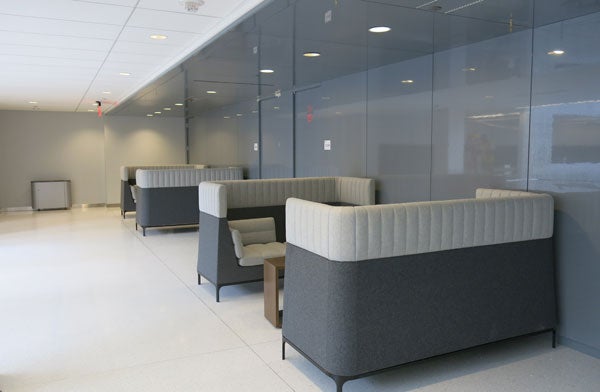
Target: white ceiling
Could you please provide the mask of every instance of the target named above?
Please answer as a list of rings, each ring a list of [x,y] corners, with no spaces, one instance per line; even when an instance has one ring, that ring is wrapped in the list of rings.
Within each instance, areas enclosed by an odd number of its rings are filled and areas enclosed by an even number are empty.
[[[85,111],[94,109],[94,102],[102,99],[105,112],[182,60],[217,34],[265,0],[206,0],[197,14],[187,13],[178,0],[0,0],[0,110]],[[169,36],[161,41],[150,39],[151,33]],[[119,72],[128,72],[131,76],[120,76]]]

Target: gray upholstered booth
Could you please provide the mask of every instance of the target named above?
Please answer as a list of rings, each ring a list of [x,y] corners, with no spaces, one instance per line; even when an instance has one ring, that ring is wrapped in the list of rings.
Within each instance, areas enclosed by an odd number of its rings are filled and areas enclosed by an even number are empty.
[[[145,236],[146,228],[151,227],[186,225],[198,224],[198,184],[204,181],[243,179],[243,168],[211,168],[209,169],[176,169],[146,170],[138,169],[136,173],[136,227],[141,226]]]
[[[553,332],[557,324],[553,259],[553,200],[549,195],[524,192],[479,189],[474,199],[353,207],[336,207],[295,199],[288,199],[286,213],[287,235],[283,345],[290,344],[336,382],[337,390],[341,392],[344,382],[403,364],[501,340],[534,333]]]
[[[194,165],[177,165],[155,166],[121,166],[120,169],[121,184],[120,203],[122,217],[125,218],[126,213],[135,211],[136,209],[135,201],[133,196],[134,190],[133,188],[136,184],[136,171],[139,169],[151,170],[166,169],[197,169],[206,168],[209,166],[198,164]]]
[[[198,279],[199,285],[202,276],[215,285],[217,303],[219,299],[219,290],[223,286],[263,280],[263,264],[240,266],[240,260],[236,254],[229,223],[229,221],[269,217],[274,218],[277,243],[285,243],[285,203],[287,198],[294,197],[326,203],[341,205],[366,205],[373,204],[375,199],[375,183],[373,179],[342,177],[317,177],[315,178],[299,178],[212,182],[204,182],[198,187],[200,216],[199,220]]]

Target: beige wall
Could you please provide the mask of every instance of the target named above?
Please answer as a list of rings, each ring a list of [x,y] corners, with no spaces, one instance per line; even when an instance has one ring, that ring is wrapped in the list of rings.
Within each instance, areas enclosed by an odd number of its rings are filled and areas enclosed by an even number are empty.
[[[107,116],[105,122],[105,138],[107,203],[112,204],[120,202],[120,166],[127,165],[152,165],[185,164],[185,126],[183,118],[149,118],[145,117]]]
[[[185,163],[185,140],[183,119],[170,118],[150,119],[143,117],[99,117],[86,113],[70,113],[15,111],[0,111],[0,209],[31,207],[30,180],[70,179],[72,183],[72,204],[119,203],[119,167],[125,163],[144,164]]]
[[[94,203],[105,203],[104,154],[104,131],[102,119],[87,114],[14,111],[0,112],[0,173],[0,208],[15,208],[31,206],[31,194],[30,181],[39,180],[70,179],[72,183],[72,200],[73,204]]]

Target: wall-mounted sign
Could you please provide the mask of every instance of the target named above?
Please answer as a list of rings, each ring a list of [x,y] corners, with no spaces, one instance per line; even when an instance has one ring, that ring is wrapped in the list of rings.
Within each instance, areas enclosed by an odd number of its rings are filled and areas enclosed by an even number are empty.
[[[325,12],[324,17],[324,23],[328,23],[332,21],[332,10],[329,10]]]
[[[323,145],[324,151],[330,151],[331,149],[331,140],[324,140],[324,144]]]
[[[259,145],[258,143],[254,143],[253,145],[253,149],[254,151],[258,151],[259,149]]]

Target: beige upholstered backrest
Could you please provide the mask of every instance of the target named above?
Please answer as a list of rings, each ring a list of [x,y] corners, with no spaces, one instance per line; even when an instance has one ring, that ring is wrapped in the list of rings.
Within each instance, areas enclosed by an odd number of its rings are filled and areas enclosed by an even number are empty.
[[[319,202],[336,202],[361,205],[373,204],[375,200],[375,180],[366,178],[338,177],[315,177],[311,178],[294,178],[236,181],[223,181],[202,183],[199,187],[199,207],[200,211],[219,217],[225,217],[228,209],[284,205],[287,199],[292,197]]]
[[[208,168],[208,165],[198,164],[182,164],[178,165],[172,165],[136,166],[120,166],[120,172],[121,180],[126,181],[136,178],[136,171],[139,169],[148,170],[171,169],[197,169]]]
[[[208,169],[171,169],[149,170],[138,169],[136,175],[136,183],[141,188],[187,187],[192,186],[196,186],[204,181],[225,180],[243,180],[243,168],[210,168]]]
[[[355,261],[470,247],[547,238],[553,236],[553,199],[550,195],[521,192],[510,194],[495,190],[479,190],[477,199],[469,199],[352,207],[337,207],[296,199],[289,199],[286,206],[286,237],[288,242],[332,260],[341,261]]]

